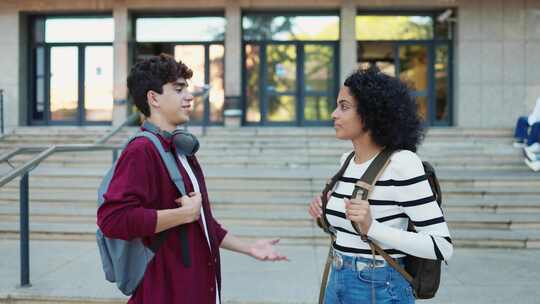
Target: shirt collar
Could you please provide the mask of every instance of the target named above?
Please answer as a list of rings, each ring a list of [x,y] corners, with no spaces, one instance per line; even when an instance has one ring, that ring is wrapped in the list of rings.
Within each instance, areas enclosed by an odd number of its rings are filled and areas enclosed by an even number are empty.
[[[172,136],[169,134],[165,134],[160,133],[156,134],[158,138],[162,144],[164,148],[167,152],[171,151],[173,145],[172,140]],[[141,126],[141,130],[151,132],[151,131]]]

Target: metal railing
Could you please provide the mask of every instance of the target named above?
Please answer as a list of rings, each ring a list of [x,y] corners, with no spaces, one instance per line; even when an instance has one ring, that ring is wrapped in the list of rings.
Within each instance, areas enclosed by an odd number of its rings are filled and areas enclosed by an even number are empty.
[[[1,125],[0,127],[1,135],[4,135],[4,90],[2,89],[0,89],[0,115]]]
[[[0,188],[7,184],[18,177],[21,177],[20,182],[20,254],[20,266],[21,270],[20,287],[30,287],[30,275],[29,244],[29,176],[31,171],[50,156],[56,153],[69,152],[84,152],[108,150],[112,150],[113,154],[113,163],[116,159],[118,151],[123,145],[109,145],[105,143],[123,128],[138,119],[138,113],[134,113],[122,124],[116,127],[105,135],[92,144],[69,144],[61,145],[39,146],[20,147],[13,151],[0,156],[0,163],[6,162],[10,165],[9,160],[19,154],[40,153],[22,165],[16,168],[12,166],[13,169],[0,178]]]

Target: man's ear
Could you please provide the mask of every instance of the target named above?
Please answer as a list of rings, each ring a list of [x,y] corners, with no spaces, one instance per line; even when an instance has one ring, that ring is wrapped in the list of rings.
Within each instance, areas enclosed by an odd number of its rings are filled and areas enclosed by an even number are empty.
[[[159,108],[158,96],[159,94],[152,90],[149,90],[147,93],[147,100],[149,104],[150,107]]]

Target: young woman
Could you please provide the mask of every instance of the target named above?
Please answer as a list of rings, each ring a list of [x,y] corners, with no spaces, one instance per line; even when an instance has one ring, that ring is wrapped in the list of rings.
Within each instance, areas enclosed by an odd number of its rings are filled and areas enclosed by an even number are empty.
[[[333,245],[333,264],[325,295],[325,304],[372,303],[415,303],[411,285],[380,256],[376,255],[374,260],[369,246],[353,228],[352,222],[356,223],[363,234],[380,246],[403,266],[403,259],[407,254],[430,259],[448,260],[452,255],[453,247],[447,225],[428,182],[420,158],[414,153],[423,137],[422,123],[417,113],[416,103],[407,86],[398,79],[384,74],[374,67],[366,70],[360,70],[349,76],[340,90],[336,108],[332,115],[337,139],[350,140],[353,144],[355,155],[347,166],[343,176],[335,186],[329,198],[326,210],[326,219],[336,232],[336,239]],[[389,163],[370,194],[369,201],[351,200],[355,182],[360,178],[373,160],[385,147],[394,151]],[[323,215],[321,198],[316,196],[310,204],[309,213],[315,220]],[[415,225],[416,232],[406,231],[409,220]],[[347,152],[341,159],[341,165],[346,160]]]

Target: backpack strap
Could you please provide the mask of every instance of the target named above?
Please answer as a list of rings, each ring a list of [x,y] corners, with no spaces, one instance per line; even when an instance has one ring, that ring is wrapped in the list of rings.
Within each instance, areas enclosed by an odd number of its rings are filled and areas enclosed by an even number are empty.
[[[339,170],[332,178],[327,181],[321,197],[322,205],[322,210],[323,214],[321,218],[317,219],[317,224],[326,232],[332,235],[329,224],[326,217],[326,208],[328,201],[328,194],[343,175],[347,168],[352,158],[354,157],[355,153],[353,150],[347,157],[342,166]]]
[[[170,152],[166,152],[157,136],[151,132],[145,131],[137,133],[128,140],[128,143],[139,137],[144,137],[150,140],[154,145],[158,151],[166,167],[170,177],[178,190],[181,196],[187,195],[185,187],[174,155]],[[187,233],[184,225],[178,225],[182,251],[182,258],[184,266],[188,268],[191,264],[191,261],[189,251],[189,245],[187,237]],[[154,253],[159,249],[166,239],[166,231],[159,233],[149,247]]]
[[[328,180],[326,184],[321,197],[322,205],[322,210],[323,214],[321,218],[317,219],[317,223],[325,232],[329,234],[331,238],[330,241],[329,249],[323,273],[319,295],[319,304],[324,304],[324,297],[330,270],[332,264],[333,254],[332,248],[335,237],[335,233],[330,230],[330,225],[327,220],[326,215],[326,209],[328,201],[328,194],[333,188],[338,181],[343,175],[356,152],[352,151],[347,157],[345,161],[339,170],[332,178]]]
[[[390,158],[394,152],[388,149],[385,149],[378,154],[361,178],[357,181],[351,198],[355,199],[359,198],[363,200],[367,200],[376,183],[390,162]],[[360,234],[361,238],[368,243],[373,253],[376,252],[384,258],[388,264],[401,274],[409,283],[413,284],[413,277],[404,269],[389,255],[378,245],[372,240],[368,239],[366,235],[363,234],[356,223],[352,222],[352,225],[358,234]]]

